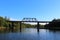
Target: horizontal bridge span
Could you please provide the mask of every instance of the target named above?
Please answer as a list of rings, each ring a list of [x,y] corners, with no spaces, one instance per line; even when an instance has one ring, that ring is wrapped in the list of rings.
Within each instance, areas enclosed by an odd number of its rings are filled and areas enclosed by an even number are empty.
[[[7,21],[10,22],[35,22],[44,23],[48,23],[52,21]]]

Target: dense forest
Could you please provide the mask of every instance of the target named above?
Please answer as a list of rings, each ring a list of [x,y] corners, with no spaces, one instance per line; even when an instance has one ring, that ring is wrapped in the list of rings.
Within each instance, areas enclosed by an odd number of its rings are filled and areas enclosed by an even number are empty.
[[[50,22],[48,23],[50,24],[47,24],[46,23],[45,28],[52,29],[60,29],[60,19],[54,19]]]
[[[60,19],[54,19],[50,22],[48,23],[50,24],[42,25],[40,24],[39,28],[43,28],[50,29],[60,29]],[[8,29],[12,27],[11,24],[12,26],[11,22],[6,22],[9,21],[10,21],[10,19],[6,17],[1,17],[0,15],[0,30],[3,29]],[[22,28],[37,28],[37,25],[25,24],[27,23],[22,23]],[[14,23],[14,27],[13,25],[14,29],[19,29],[20,28],[20,24],[18,23]]]
[[[0,27],[7,27],[8,25],[9,24],[5,21],[9,21],[9,18],[5,17],[1,17],[0,15]]]
[[[7,17],[1,17],[0,15],[0,30],[3,29],[9,29],[10,27],[10,30],[12,26],[10,25],[12,25],[11,22],[6,22],[11,20]],[[38,25],[33,25],[24,23],[23,22],[21,27],[24,28],[36,28],[37,26]],[[16,24],[15,22],[13,27],[15,28],[13,29],[19,29],[20,28],[20,24],[16,22]],[[44,28],[44,25],[41,25],[41,23],[39,28]]]

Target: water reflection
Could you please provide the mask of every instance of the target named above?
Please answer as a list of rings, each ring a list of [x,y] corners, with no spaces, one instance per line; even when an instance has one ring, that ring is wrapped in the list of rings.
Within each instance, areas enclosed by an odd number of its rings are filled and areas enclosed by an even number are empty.
[[[15,32],[17,31],[13,32],[1,33],[0,34],[0,40],[60,40],[60,31],[54,31],[46,29],[40,29],[38,33],[36,28],[25,28],[21,30],[23,31],[21,32],[19,31]]]

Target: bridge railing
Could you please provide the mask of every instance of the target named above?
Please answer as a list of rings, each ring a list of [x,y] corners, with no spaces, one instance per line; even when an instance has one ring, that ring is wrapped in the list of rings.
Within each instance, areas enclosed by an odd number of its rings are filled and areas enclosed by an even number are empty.
[[[35,18],[23,18],[22,21],[37,21],[37,19]]]

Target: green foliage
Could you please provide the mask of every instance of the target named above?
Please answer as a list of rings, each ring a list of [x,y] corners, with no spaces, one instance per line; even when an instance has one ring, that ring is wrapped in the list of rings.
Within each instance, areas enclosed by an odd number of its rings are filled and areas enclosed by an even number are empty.
[[[11,20],[8,19],[10,18],[5,17],[1,17],[0,15],[0,27],[7,27],[7,28],[11,26],[12,26],[12,23],[10,22],[6,22]],[[34,25],[23,23],[22,24],[22,28],[36,28],[37,26],[38,25]],[[13,27],[17,28],[16,29],[20,28],[20,23],[18,22],[14,22],[16,23],[13,23]],[[42,25],[40,25],[40,28],[44,28],[44,26]]]
[[[53,29],[60,29],[60,19],[56,19],[52,20],[49,24],[45,25],[46,28]]]
[[[0,27],[7,27],[8,25],[7,21],[8,19],[9,18],[4,18],[0,16]]]
[[[35,28],[35,26],[30,24],[22,23],[22,27],[25,28]]]

